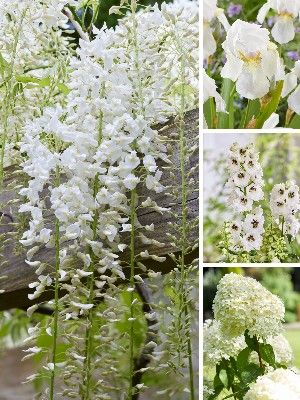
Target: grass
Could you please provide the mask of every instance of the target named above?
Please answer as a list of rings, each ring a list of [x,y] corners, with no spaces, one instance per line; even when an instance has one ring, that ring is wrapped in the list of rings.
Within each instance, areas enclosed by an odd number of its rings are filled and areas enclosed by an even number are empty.
[[[294,363],[293,363],[296,367],[300,369],[300,330],[288,330],[285,332],[285,336],[288,340],[292,348],[294,355]]]

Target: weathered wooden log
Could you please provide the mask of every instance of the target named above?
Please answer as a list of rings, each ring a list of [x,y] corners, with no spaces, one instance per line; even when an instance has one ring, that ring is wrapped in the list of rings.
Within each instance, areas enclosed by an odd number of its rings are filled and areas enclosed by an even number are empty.
[[[4,291],[0,296],[0,310],[15,308],[25,308],[33,304],[28,298],[28,284],[36,280],[35,269],[25,263],[25,251],[16,253],[16,238],[4,242],[0,249],[0,253],[5,261],[0,268],[0,291]],[[142,208],[138,210],[138,220],[143,225],[154,223],[155,229],[151,234],[147,232],[147,236],[163,243],[162,247],[142,244],[138,239],[136,245],[137,252],[148,250],[150,254],[161,256],[166,255],[177,250],[170,242],[166,233],[170,231],[169,224],[175,222],[174,213],[180,213],[181,207],[180,195],[176,202],[164,193],[154,195],[141,187],[138,191],[139,196],[150,196],[159,206],[169,208],[170,212],[166,212],[162,214]],[[15,237],[13,233],[16,228],[14,223],[18,212],[18,205],[11,202],[16,196],[17,190],[12,186],[12,182],[17,186],[12,167],[7,172],[4,188],[0,195],[0,214],[1,218],[0,233]],[[176,186],[180,189],[181,181],[180,176],[178,142],[170,139],[170,157],[175,167],[172,172],[176,175],[171,177],[167,169],[164,171],[162,182],[165,186]],[[185,122],[187,143],[190,147],[198,138],[198,109],[186,113]],[[199,210],[198,199],[198,190],[189,192],[188,201],[188,216],[190,224],[197,219]],[[167,273],[174,268],[174,264],[169,256],[165,262],[159,263],[150,260],[143,260],[144,264],[153,270]],[[54,264],[54,256],[55,250],[44,247],[36,254],[35,258],[50,265]],[[167,125],[156,127],[163,130],[163,135],[171,139],[175,139],[178,128],[173,119]],[[187,167],[187,171],[198,164],[198,154],[196,151],[190,159],[190,163]],[[50,300],[53,296],[52,290],[48,290],[39,298],[38,302]],[[198,173],[196,168],[192,176],[197,186],[198,178]],[[127,252],[119,254],[122,260],[129,260]],[[191,240],[197,239],[197,229],[191,235]],[[125,236],[124,241],[129,241]],[[195,257],[194,253],[189,257]]]

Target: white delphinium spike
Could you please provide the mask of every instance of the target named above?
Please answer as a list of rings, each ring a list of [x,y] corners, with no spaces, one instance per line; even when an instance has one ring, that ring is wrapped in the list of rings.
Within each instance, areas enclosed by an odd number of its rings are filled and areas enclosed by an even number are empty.
[[[238,249],[239,247],[248,252],[255,250],[259,250],[262,244],[262,236],[264,232],[264,216],[261,206],[253,208],[254,203],[263,199],[264,196],[262,188],[264,184],[263,179],[263,172],[259,162],[259,155],[255,150],[253,144],[241,148],[236,142],[230,147],[230,154],[228,162],[228,168],[230,175],[229,179],[225,185],[228,197],[228,203],[233,210],[242,215],[232,221],[229,225],[233,248]]]
[[[221,77],[230,79],[236,83],[236,89],[239,94],[244,97],[251,100],[264,97],[270,91],[272,83],[283,80],[285,75],[282,61],[280,58],[276,45],[270,42],[268,30],[258,25],[239,20],[236,20],[228,31],[226,39],[222,44],[227,60],[221,72]]]
[[[282,234],[290,235],[295,238],[298,233],[300,228],[300,222],[298,217],[297,219],[297,214],[300,209],[300,204],[299,187],[292,181],[288,181],[288,182],[275,185],[272,190],[270,196],[270,205],[272,216],[278,225],[282,232]]]
[[[268,13],[271,9],[275,11],[275,23],[271,31],[272,35],[276,42],[282,44],[286,44],[294,39],[296,30],[295,31],[294,20],[299,19],[300,7],[300,0],[268,0],[260,9],[257,17],[257,21],[262,24],[264,21]]]

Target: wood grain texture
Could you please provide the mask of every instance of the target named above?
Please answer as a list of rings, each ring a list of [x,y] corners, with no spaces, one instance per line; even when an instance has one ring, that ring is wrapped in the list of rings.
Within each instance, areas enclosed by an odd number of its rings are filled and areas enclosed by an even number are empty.
[[[18,218],[18,208],[19,204],[12,202],[18,191],[17,186],[22,183],[18,174],[14,174],[14,168],[10,167],[7,171],[4,188],[0,193],[0,213],[1,218],[0,229],[0,252],[3,262],[0,271],[0,289],[5,291],[0,297],[0,310],[12,308],[25,308],[34,303],[27,298],[29,291],[28,284],[36,280],[35,269],[25,263],[25,253],[21,251],[21,247],[16,241],[16,222]],[[174,212],[180,214],[181,206],[180,195],[175,201],[164,193],[155,194],[149,193],[142,186],[138,190],[139,196],[150,196],[160,207],[167,207],[171,211],[160,214],[154,211],[145,209],[138,209],[138,220],[142,225],[154,223],[155,229],[150,235],[148,231],[146,236],[163,243],[163,247],[155,247],[151,245],[144,245],[137,239],[136,246],[137,252],[148,250],[150,254],[161,256],[177,251],[171,244],[166,233],[170,231],[169,224],[175,222]],[[174,176],[170,175],[168,169],[164,170],[162,182],[165,186],[174,186],[180,188],[181,182],[178,143],[175,139],[178,129],[173,119],[163,126],[157,126],[156,129],[161,130],[163,135],[170,140],[169,150],[170,158],[175,166],[173,170]],[[187,113],[185,119],[186,140],[189,147],[198,140],[198,110],[194,110]],[[188,216],[190,224],[197,219],[199,210],[198,197],[198,190],[190,190],[188,198]],[[167,273],[175,266],[168,256],[166,262],[158,263],[151,260],[143,260],[144,264],[153,270]],[[54,254],[54,249],[48,249],[44,247],[36,254],[34,258],[53,266]],[[198,163],[198,153],[194,152],[190,159],[190,165],[186,167],[187,172]],[[50,289],[38,301],[51,299],[53,294]],[[197,167],[192,177],[197,187],[198,177]],[[194,230],[191,234],[191,240],[197,240],[198,231]],[[128,253],[124,252],[119,256],[123,260],[128,260]],[[123,242],[128,242],[129,238],[125,236]]]

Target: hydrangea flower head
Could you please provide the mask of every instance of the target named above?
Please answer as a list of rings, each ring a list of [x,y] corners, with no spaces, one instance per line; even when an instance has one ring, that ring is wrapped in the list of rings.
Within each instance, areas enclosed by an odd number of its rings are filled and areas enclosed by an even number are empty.
[[[231,357],[236,357],[242,349],[243,350],[246,346],[245,339],[243,335],[236,337],[229,337],[222,332],[220,328],[220,322],[216,320],[206,320],[204,324],[204,329],[203,333],[204,337],[203,341],[204,343],[204,363],[209,366],[210,365],[215,365],[219,363],[223,358],[227,360]]]
[[[272,371],[265,375],[258,377],[257,381],[250,386],[250,390],[245,394],[244,400],[281,400],[285,399],[294,400],[299,400],[300,396],[300,375],[290,370],[286,369],[277,369]]]
[[[269,39],[269,31],[256,24],[242,21],[238,19],[233,24],[228,31],[226,39],[222,45],[226,55],[227,61],[221,72],[221,77],[230,79],[236,83],[237,92],[242,96],[251,100],[263,97],[269,92],[272,81],[279,81],[284,79],[284,69],[276,47]]]
[[[219,321],[222,332],[230,337],[238,336],[244,334],[247,329],[250,336],[256,336],[263,339],[272,336],[278,335],[282,329],[282,322],[284,318],[285,309],[282,300],[262,286],[259,282],[252,278],[231,273],[225,275],[220,281],[217,288],[217,293],[214,300],[213,308],[215,319]]]

